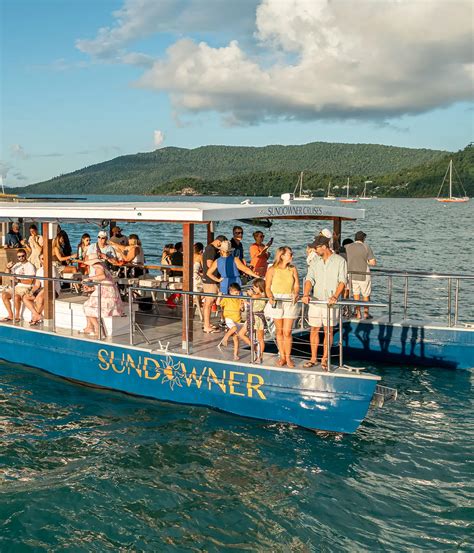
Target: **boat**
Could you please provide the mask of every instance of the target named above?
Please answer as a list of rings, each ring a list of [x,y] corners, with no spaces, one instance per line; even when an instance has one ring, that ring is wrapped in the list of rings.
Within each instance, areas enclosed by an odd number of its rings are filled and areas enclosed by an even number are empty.
[[[347,180],[346,191],[346,198],[341,198],[339,201],[343,203],[357,203],[358,201],[356,198],[350,197],[350,179],[348,176]]]
[[[374,199],[374,196],[367,195],[367,185],[372,183],[374,182],[370,180],[366,180],[364,183],[364,187],[362,195],[359,198],[359,200],[370,200]]]
[[[5,193],[5,189],[2,175],[0,175],[0,185],[1,189],[0,196],[0,201],[14,201],[18,199],[18,195]]]
[[[364,211],[347,207],[283,204],[224,204],[208,202],[151,202],[43,203],[19,205],[12,202],[0,210],[0,223],[21,219],[26,224],[34,220],[41,226],[44,243],[45,267],[45,306],[42,326],[28,325],[29,311],[22,309],[20,322],[0,321],[0,358],[8,362],[24,364],[80,384],[117,391],[162,401],[206,406],[242,416],[297,425],[313,430],[348,433],[355,432],[364,419],[370,407],[395,398],[396,392],[380,384],[381,377],[343,364],[341,340],[335,347],[339,354],[337,363],[330,364],[328,372],[319,366],[308,369],[302,368],[302,358],[296,368],[276,367],[276,354],[270,350],[275,342],[269,337],[269,351],[265,351],[263,365],[254,361],[254,345],[242,352],[239,361],[217,347],[222,335],[204,333],[197,317],[200,307],[193,308],[193,245],[195,227],[207,228],[207,241],[213,241],[215,223],[239,220],[298,220],[305,223],[332,219],[335,231],[340,233],[342,221],[364,219]],[[93,337],[79,333],[85,322],[83,310],[84,296],[71,291],[63,291],[54,298],[51,246],[57,225],[82,225],[86,221],[99,227],[125,222],[159,225],[181,224],[184,262],[181,277],[149,276],[138,279],[119,279],[128,300],[123,317],[101,317],[98,335]],[[183,301],[170,316],[163,299],[178,289]],[[81,275],[77,273],[70,282],[80,285]],[[152,312],[141,310],[146,303],[152,306]],[[0,316],[6,316],[2,302]],[[0,272],[0,276],[10,278],[6,272]],[[249,306],[250,325],[253,311]],[[147,294],[149,303],[142,298]]]
[[[303,190],[303,178],[304,174],[302,171],[299,176],[298,180],[293,193],[293,201],[312,201],[313,197],[310,190]]]
[[[336,197],[332,194],[331,193],[331,181],[329,181],[327,193],[325,197],[323,199],[327,201],[332,201],[336,200]]]
[[[454,169],[458,178],[459,184],[463,192],[464,196],[457,197],[453,195],[453,160],[451,159],[449,163],[438,194],[436,201],[444,203],[464,203],[470,200],[469,199],[463,186],[460,178],[454,167]],[[449,173],[449,195],[446,197],[441,196],[442,191],[447,178]]]

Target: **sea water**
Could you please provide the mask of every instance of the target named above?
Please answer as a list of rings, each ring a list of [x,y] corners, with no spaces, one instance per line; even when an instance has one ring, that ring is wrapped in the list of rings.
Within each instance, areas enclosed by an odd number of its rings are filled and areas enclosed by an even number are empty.
[[[472,551],[473,437],[472,372],[430,368],[369,365],[369,370],[382,376],[385,384],[398,389],[399,399],[371,412],[354,435],[317,434],[294,426],[246,419],[200,407],[167,404],[74,385],[27,367],[0,362],[0,551],[319,551]],[[446,272],[472,272],[473,205],[443,206],[432,200],[373,200],[356,206],[366,208],[366,220],[343,223],[344,237],[364,229],[381,267]],[[412,316],[446,317],[447,283],[439,281],[410,282],[410,308]],[[304,246],[324,223],[277,222],[265,235],[275,237],[275,245],[289,244],[295,248],[298,269],[304,274]],[[164,243],[181,239],[179,226],[122,225],[125,231],[139,233],[150,261],[159,256]],[[461,284],[461,320],[474,321],[472,285]],[[94,236],[97,228],[64,226],[74,241],[86,229]],[[378,300],[387,296],[383,281],[374,279]],[[232,224],[221,224],[217,231],[230,234]],[[250,243],[250,227],[244,225],[246,246]],[[204,239],[205,233],[198,229],[196,237]]]

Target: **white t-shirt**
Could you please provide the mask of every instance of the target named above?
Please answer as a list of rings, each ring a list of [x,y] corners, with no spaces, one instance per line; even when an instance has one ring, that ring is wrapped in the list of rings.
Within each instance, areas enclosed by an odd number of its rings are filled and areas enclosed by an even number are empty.
[[[56,266],[52,265],[52,277],[54,278],[58,278],[59,274]],[[60,281],[55,281],[54,284],[55,293],[59,295],[60,291]],[[40,267],[36,272],[36,276],[44,277],[44,267]],[[40,286],[43,287],[45,282],[44,280],[40,280]]]
[[[36,275],[36,268],[31,262],[27,261],[23,263],[18,261],[11,269],[11,273],[17,275]],[[19,278],[17,283],[26,286],[31,286],[28,284],[23,284]]]
[[[117,255],[115,250],[111,245],[107,244],[103,247],[102,248],[97,244],[99,243],[92,243],[88,248],[87,252],[87,256],[96,255],[99,249],[101,253],[106,255],[106,257],[111,258],[117,258]]]

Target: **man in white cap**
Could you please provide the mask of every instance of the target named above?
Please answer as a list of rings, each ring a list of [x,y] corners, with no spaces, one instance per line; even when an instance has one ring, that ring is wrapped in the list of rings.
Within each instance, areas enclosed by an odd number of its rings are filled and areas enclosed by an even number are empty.
[[[97,242],[91,244],[87,251],[87,257],[95,255],[101,259],[105,259],[110,260],[113,265],[113,262],[117,260],[117,255],[115,250],[108,242],[108,236],[106,231],[100,230],[97,237]]]

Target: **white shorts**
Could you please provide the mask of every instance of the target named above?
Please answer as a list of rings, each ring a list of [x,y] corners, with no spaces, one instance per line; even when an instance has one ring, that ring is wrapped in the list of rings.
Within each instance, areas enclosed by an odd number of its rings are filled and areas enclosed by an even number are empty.
[[[352,280],[352,295],[360,295],[363,297],[370,297],[371,293],[371,278],[369,277],[364,281],[356,280]]]
[[[225,323],[227,327],[229,330],[235,327],[238,330],[242,327],[244,323],[238,323],[233,320],[234,319],[229,318],[225,318]]]
[[[265,316],[274,319],[298,319],[300,312],[300,305],[292,303],[293,296],[285,294],[273,294],[276,301],[274,308],[271,305],[269,301],[264,311]]]
[[[327,316],[328,312],[327,305],[317,304],[310,304],[308,311],[308,322],[310,326],[318,328],[322,326],[328,326]],[[339,308],[335,307],[330,309],[330,326],[332,327],[338,324],[339,320]]]
[[[21,297],[30,293],[32,286],[30,285],[26,285],[18,284],[15,286],[15,290],[14,295],[17,295]],[[10,286],[3,290],[11,295],[13,295],[13,288]]]

